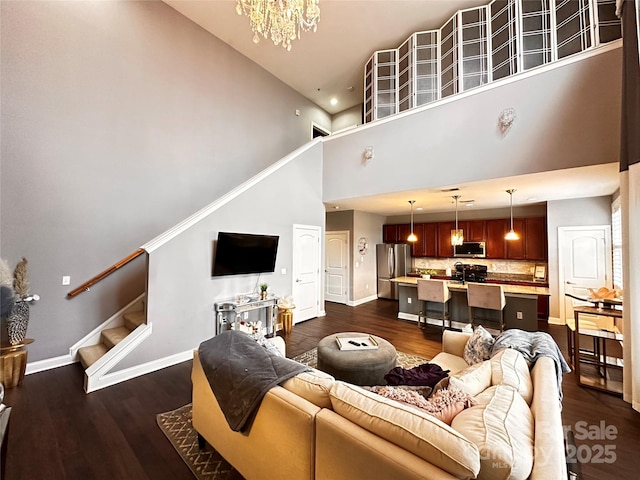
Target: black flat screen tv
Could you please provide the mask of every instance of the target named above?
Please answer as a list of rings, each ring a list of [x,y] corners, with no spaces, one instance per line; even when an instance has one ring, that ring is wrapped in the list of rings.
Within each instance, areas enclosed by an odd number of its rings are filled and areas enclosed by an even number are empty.
[[[212,275],[217,276],[274,272],[279,236],[270,235],[262,235],[241,233],[219,232],[213,265]]]

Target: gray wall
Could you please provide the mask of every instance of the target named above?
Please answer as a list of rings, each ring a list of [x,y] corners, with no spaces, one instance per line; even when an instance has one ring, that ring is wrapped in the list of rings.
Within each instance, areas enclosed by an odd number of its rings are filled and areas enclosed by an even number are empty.
[[[322,158],[322,145],[317,144],[233,200],[212,213],[180,235],[149,253],[149,283],[147,291],[147,318],[153,325],[153,334],[117,366],[117,370],[146,363],[197,348],[200,342],[215,335],[213,304],[218,300],[233,298],[238,294],[257,293],[259,283],[268,282],[270,292],[279,296],[291,296],[293,282],[292,275],[293,257],[292,252],[293,224],[320,226],[324,232],[325,214],[321,198]],[[219,231],[237,231],[248,233],[279,235],[278,251],[274,273],[212,277],[211,272],[213,245]],[[323,296],[319,304],[324,305]],[[284,267],[286,274],[281,274]]]
[[[382,243],[382,226],[384,222],[384,217],[377,215],[356,211],[354,215],[354,244],[352,254],[355,260],[354,264],[353,287],[353,302],[357,302],[377,295],[376,246],[378,243]],[[361,255],[358,250],[358,238],[365,237],[368,241],[369,247],[366,254]]]
[[[363,105],[359,104],[336,114],[332,118],[332,123],[331,132],[337,132],[357,126],[362,124],[362,111]]]
[[[377,295],[376,254],[375,244],[382,242],[382,227],[385,217],[358,211],[350,210],[346,211],[340,211],[326,212],[326,231],[350,231],[350,278],[348,304],[353,305]],[[367,254],[361,255],[358,249],[358,240],[363,236],[368,240],[369,248]]]
[[[549,271],[548,275],[550,294],[550,317],[557,319],[559,315],[559,282],[558,259],[558,227],[582,226],[611,225],[611,210],[612,196],[603,196],[557,201],[551,201],[547,203],[548,247],[548,265]]]
[[[42,298],[32,309],[28,336],[37,339],[29,351],[30,362],[57,356],[144,290],[144,261],[140,259],[73,300],[66,299],[66,292],[97,274],[187,216],[206,205],[309,140],[311,120],[330,129],[330,116],[224,43],[161,2],[50,2],[1,2],[1,139],[0,253],[13,267],[22,255],[29,259],[31,289]],[[71,286],[61,287],[62,275],[71,275]],[[267,218],[275,217],[272,210],[262,213]]]
[[[351,133],[329,137],[325,144],[324,202],[336,202],[342,199],[377,194],[453,185],[482,180],[582,166],[607,163],[618,157],[620,148],[621,64],[621,48],[530,76],[518,77],[509,82],[497,82],[485,90],[446,101],[388,121],[384,119],[362,127]],[[507,134],[501,133],[498,127],[498,114],[507,107],[514,107],[518,116]],[[375,158],[365,166],[361,163],[364,146],[374,146]]]

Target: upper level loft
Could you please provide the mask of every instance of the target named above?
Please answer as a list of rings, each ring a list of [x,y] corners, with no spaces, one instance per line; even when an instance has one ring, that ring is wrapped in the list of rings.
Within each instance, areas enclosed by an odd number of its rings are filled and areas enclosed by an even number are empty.
[[[430,103],[575,54],[621,38],[621,23],[615,12],[616,0],[495,0],[487,5],[458,11],[439,29],[414,33],[398,48],[373,52],[364,69],[364,122],[366,123]]]

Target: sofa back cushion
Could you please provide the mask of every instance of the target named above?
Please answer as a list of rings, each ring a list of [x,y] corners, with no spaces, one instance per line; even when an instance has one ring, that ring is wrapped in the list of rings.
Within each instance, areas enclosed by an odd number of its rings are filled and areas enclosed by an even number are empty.
[[[347,383],[337,381],[331,391],[331,399],[334,411],[343,417],[365,429],[403,448],[459,478],[474,478],[480,470],[480,458],[477,446],[455,430],[433,416]]]
[[[510,348],[502,350],[491,358],[491,385],[497,385],[502,384],[509,385],[515,388],[530,406],[533,398],[533,385],[527,361],[519,351]]]
[[[475,398],[476,404],[464,410],[453,419],[452,427],[476,444],[480,451],[481,469],[477,479],[482,480],[523,480],[529,477],[532,471],[534,455],[534,421],[531,411],[522,397],[513,387],[506,385],[496,385],[489,388]]]
[[[482,392],[491,385],[492,375],[491,361],[488,360],[472,365],[461,371],[449,376],[449,386],[455,387],[472,396],[474,396]]]
[[[309,401],[319,407],[332,409],[332,405],[330,397],[330,392],[335,382],[334,377],[317,369],[310,371],[303,372],[285,381],[281,386],[286,389]]]

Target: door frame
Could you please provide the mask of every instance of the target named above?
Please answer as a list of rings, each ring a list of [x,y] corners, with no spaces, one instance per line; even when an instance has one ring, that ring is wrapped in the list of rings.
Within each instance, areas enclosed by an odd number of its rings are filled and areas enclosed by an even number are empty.
[[[612,248],[611,225],[588,225],[586,226],[570,226],[558,227],[558,290],[559,300],[558,298],[560,319],[563,323],[566,323],[565,285],[564,268],[565,261],[563,251],[566,240],[565,236],[567,232],[585,230],[601,230],[604,232],[605,244],[605,274],[607,283],[612,283]]]
[[[345,246],[345,257],[346,261],[345,270],[345,277],[347,290],[344,294],[344,302],[338,302],[331,300],[333,302],[348,305],[350,300],[349,290],[351,290],[350,286],[351,280],[351,263],[350,240],[350,230],[339,230],[337,231],[325,231],[325,261],[324,268],[326,269],[326,259],[327,253],[326,244],[328,235],[345,235],[346,239]],[[324,279],[326,284],[326,270],[325,271]]]
[[[291,291],[294,292],[295,288],[295,275],[296,269],[294,263],[296,256],[295,254],[297,234],[298,230],[312,230],[317,232],[319,242],[317,262],[318,267],[316,277],[316,293],[318,301],[316,305],[316,316],[319,317],[324,315],[324,309],[320,305],[324,305],[323,286],[321,270],[323,270],[322,255],[324,244],[320,239],[322,238],[322,227],[315,225],[293,224],[292,231],[292,250]],[[295,309],[294,311],[294,323],[295,321]]]

